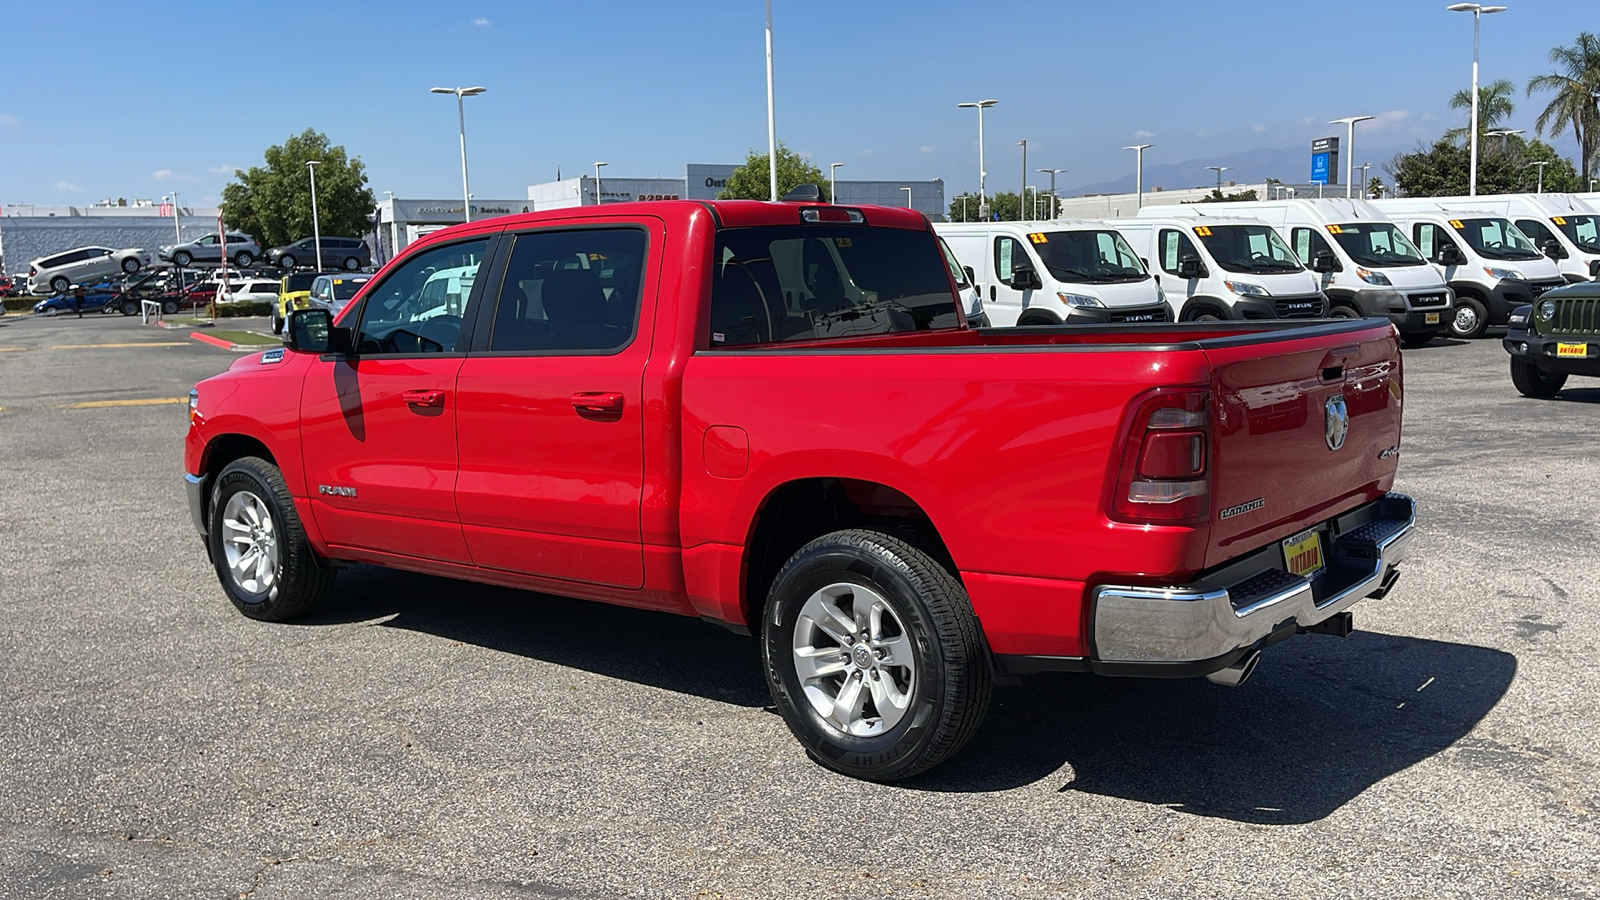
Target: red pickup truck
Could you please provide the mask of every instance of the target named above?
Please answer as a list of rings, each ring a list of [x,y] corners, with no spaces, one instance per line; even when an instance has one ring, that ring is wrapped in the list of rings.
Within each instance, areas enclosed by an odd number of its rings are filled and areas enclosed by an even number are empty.
[[[245,616],[277,621],[305,614],[332,589],[337,569],[359,562],[696,616],[758,636],[776,708],[819,763],[858,777],[892,781],[926,770],[957,751],[981,723],[995,679],[1048,670],[1243,681],[1266,646],[1302,632],[1348,633],[1352,603],[1390,590],[1414,523],[1413,501],[1391,491],[1399,450],[1403,393],[1397,336],[1387,321],[1363,320],[983,329],[966,327],[959,297],[964,274],[921,215],[904,209],[800,203],[663,201],[533,213],[456,226],[416,242],[381,271],[335,320],[327,310],[294,311],[281,348],[246,357],[193,391],[184,460],[190,509],[226,593]]]

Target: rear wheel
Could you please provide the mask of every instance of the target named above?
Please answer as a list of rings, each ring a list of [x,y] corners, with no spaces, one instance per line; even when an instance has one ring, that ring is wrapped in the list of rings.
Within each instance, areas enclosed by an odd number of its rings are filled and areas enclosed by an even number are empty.
[[[192,254],[186,251],[179,251],[174,253],[172,259],[175,264],[180,267],[187,267],[192,263],[193,259]]]
[[[253,254],[248,251],[241,251],[234,256],[234,261],[237,266],[242,268],[250,266],[254,260]]]
[[[817,762],[850,776],[878,781],[900,780],[930,769],[959,751],[977,730],[987,710],[993,685],[978,623],[960,581],[927,554],[898,538],[868,530],[843,530],[820,537],[796,552],[779,572],[768,595],[762,627],[764,667],[774,702],[789,727]]]
[[[1568,376],[1564,373],[1548,373],[1540,371],[1536,364],[1526,360],[1514,357],[1510,361],[1511,378],[1515,387],[1522,395],[1533,398],[1546,399],[1554,397],[1563,388]]]
[[[64,293],[70,288],[71,284],[70,280],[64,276],[55,276],[49,280],[49,285],[52,291],[56,293]]]
[[[132,274],[138,271],[140,267],[140,263],[138,259],[131,257],[124,259],[121,263],[121,267],[122,271],[128,274]]]
[[[1486,306],[1474,297],[1459,297],[1448,328],[1454,337],[1465,339],[1474,339],[1482,336],[1488,328],[1488,312]]]
[[[294,256],[290,254],[282,254],[278,260],[278,265],[285,270],[292,270],[296,264],[296,260]]]
[[[140,305],[131,300],[125,300],[120,307],[120,312],[125,316],[130,316],[137,315],[140,311]]]
[[[361,263],[359,259],[354,257],[350,257],[343,260],[343,268],[348,271],[354,271],[360,268]]]
[[[277,314],[277,310],[274,308],[272,319],[272,334],[282,334],[285,324],[285,319]]]
[[[308,543],[286,485],[277,467],[262,458],[244,457],[228,465],[218,477],[210,508],[209,533],[212,558],[221,584],[236,608],[247,617],[269,621],[284,621],[310,612],[332,588],[336,573],[322,566]]]
[[[171,315],[177,313],[180,308],[179,303],[175,300],[166,300],[162,302],[161,308],[164,315]]]

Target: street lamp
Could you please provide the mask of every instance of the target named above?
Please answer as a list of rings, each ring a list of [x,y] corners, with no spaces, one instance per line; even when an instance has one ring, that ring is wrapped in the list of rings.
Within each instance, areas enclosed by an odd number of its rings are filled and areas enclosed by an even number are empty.
[[[1136,208],[1142,208],[1142,157],[1143,151],[1154,145],[1152,144],[1142,144],[1134,145],[1123,148],[1136,151]]]
[[[984,162],[984,141],[983,110],[998,103],[994,98],[975,102],[964,102],[958,103],[958,108],[976,108],[978,112],[979,158],[980,177],[979,192],[979,207],[978,214],[980,219],[987,220],[988,216],[988,207],[986,198],[985,187],[986,172]]]
[[[602,204],[601,180],[600,169],[610,163],[597,160],[594,164],[595,176],[595,205],[598,206]]]
[[[1478,163],[1479,99],[1478,82],[1479,58],[1479,36],[1481,15],[1505,11],[1505,6],[1487,6],[1476,3],[1454,3],[1446,8],[1450,11],[1471,12],[1474,18],[1474,31],[1471,100],[1469,196],[1476,196],[1476,187]]]
[[[1039,194],[1036,186],[1025,186],[1024,198],[1029,196],[1028,192],[1031,191],[1031,209],[1032,215],[1029,220],[1034,221],[1038,221],[1038,206]]]
[[[768,114],[770,201],[774,202],[778,201],[778,177],[776,151],[774,100],[772,19],[772,0],[766,0],[765,6],[766,24],[765,33],[766,55],[767,109]]]
[[[432,87],[429,92],[439,94],[453,94],[458,101],[458,119],[460,134],[460,147],[463,183],[464,211],[464,221],[471,222],[470,190],[468,176],[467,154],[464,127],[464,109],[463,98],[467,96],[475,96],[485,92],[486,88],[480,86],[447,88],[443,87]],[[318,265],[322,264],[319,257]]]
[[[315,183],[315,167],[320,164],[321,160],[308,160],[306,163],[310,177],[310,189],[313,220],[315,265],[316,270],[321,270],[323,266],[320,239],[320,229],[317,206],[317,199]]]
[[[1366,200],[1367,198],[1368,171],[1372,164],[1369,162],[1358,167],[1361,171],[1361,197]]]
[[[1019,221],[1026,218],[1027,209],[1026,205],[1027,197],[1027,169],[1026,165],[1027,143],[1026,138],[1016,143],[1021,147],[1022,157],[1022,164],[1021,191],[1019,195],[1019,206],[1018,213]]]
[[[1508,149],[1507,145],[1509,136],[1523,133],[1523,129],[1500,129],[1500,130],[1485,131],[1485,136],[1502,136],[1502,154],[1504,155]]]
[[[1522,168],[1538,167],[1538,179],[1536,193],[1542,194],[1542,178],[1543,170],[1549,161],[1543,160],[1530,162]]]
[[[1048,173],[1051,177],[1050,192],[1051,202],[1049,211],[1050,213],[1049,219],[1054,219],[1057,214],[1056,175],[1059,173],[1069,171],[1062,168],[1041,168],[1036,171],[1043,173]]]
[[[1207,166],[1206,168],[1217,172],[1217,191],[1219,195],[1221,194],[1222,182],[1222,172],[1231,167],[1223,166]]]
[[[175,243],[182,243],[181,232],[181,228],[179,220],[178,192],[175,190],[170,193],[173,212],[175,233]]]
[[[835,162],[830,164],[829,178],[830,180],[830,200],[834,203],[838,203],[836,184],[836,169],[844,165],[844,163]]]
[[[912,208],[912,188],[908,186],[903,186],[899,189],[906,192],[906,208]]]
[[[1362,121],[1373,120],[1375,116],[1352,116],[1329,121],[1329,124],[1346,124],[1348,129],[1346,144],[1343,150],[1346,167],[1345,177],[1346,185],[1346,197],[1349,198],[1353,196],[1352,174],[1353,158],[1353,139],[1355,123]]]

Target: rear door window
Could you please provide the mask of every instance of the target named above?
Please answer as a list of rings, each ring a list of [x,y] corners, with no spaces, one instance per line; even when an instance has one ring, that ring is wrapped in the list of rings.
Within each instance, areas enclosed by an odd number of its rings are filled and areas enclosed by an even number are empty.
[[[560,231],[538,231],[517,235],[502,280],[490,341],[491,352],[611,353],[629,346],[637,330],[647,239],[646,232],[637,228],[619,227]]]

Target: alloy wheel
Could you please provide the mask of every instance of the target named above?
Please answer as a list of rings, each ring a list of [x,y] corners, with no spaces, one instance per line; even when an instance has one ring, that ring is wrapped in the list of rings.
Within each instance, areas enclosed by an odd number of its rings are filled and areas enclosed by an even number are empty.
[[[866,737],[881,734],[896,727],[911,704],[916,682],[916,661],[913,643],[897,613],[880,593],[863,585],[843,582],[825,586],[811,595],[799,611],[794,630],[793,664],[806,700],[828,726],[851,736]]]
[[[230,576],[240,589],[253,594],[267,594],[277,582],[279,566],[279,552],[276,532],[270,510],[257,495],[247,490],[240,490],[229,497],[223,512],[222,523],[222,544]]]

